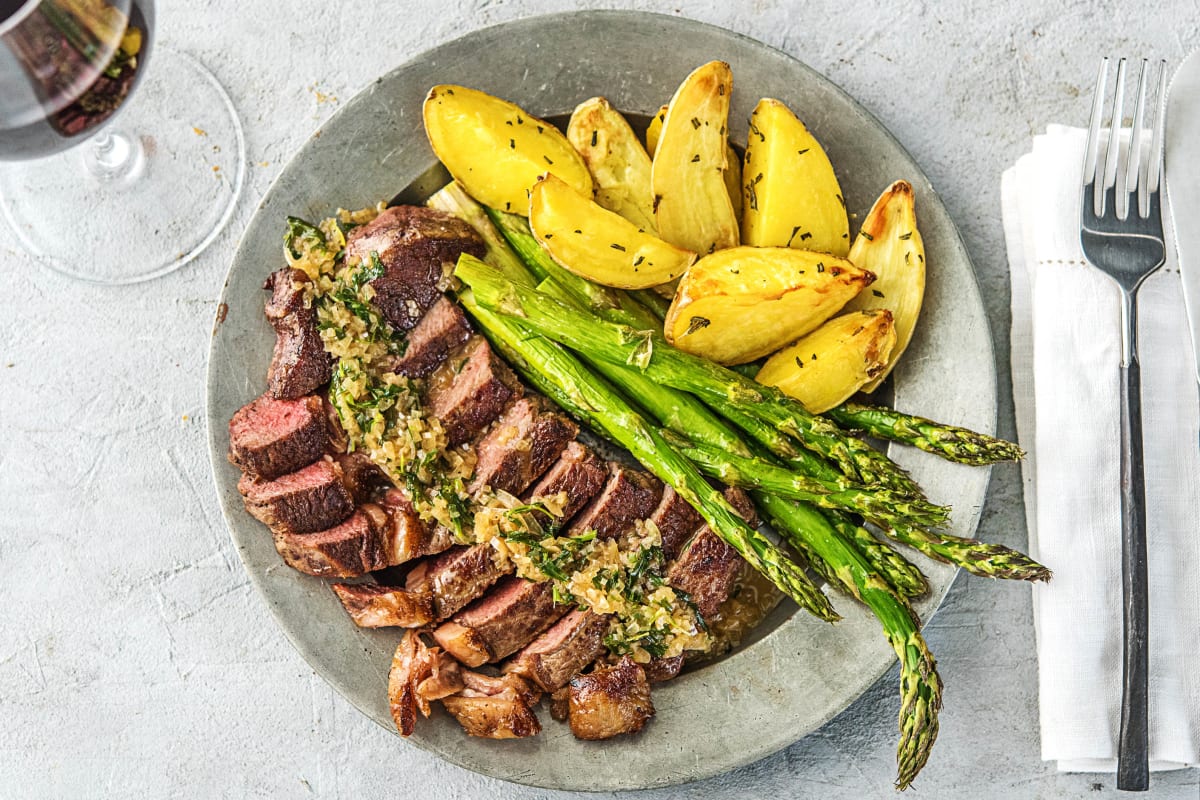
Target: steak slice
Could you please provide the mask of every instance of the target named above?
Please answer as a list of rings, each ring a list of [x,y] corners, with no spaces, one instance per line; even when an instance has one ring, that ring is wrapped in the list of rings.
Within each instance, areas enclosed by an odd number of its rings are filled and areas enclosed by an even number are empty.
[[[469,735],[497,739],[526,737],[538,734],[541,728],[533,709],[540,698],[539,693],[518,676],[511,674],[493,677],[465,669],[461,671],[464,687],[458,694],[443,698],[443,705],[460,723]]]
[[[356,504],[370,501],[378,490],[391,484],[384,472],[362,450],[349,453],[336,455],[334,459],[341,470],[343,483],[351,494]]]
[[[578,739],[601,740],[622,734],[640,731],[648,719],[655,714],[650,695],[650,687],[644,669],[626,655],[614,666],[602,667],[586,675],[579,675],[570,681],[569,722],[572,732]]]
[[[610,477],[601,494],[588,505],[573,522],[570,528],[570,535],[577,535],[594,528],[600,537],[615,538],[630,528],[636,521],[648,518],[659,504],[664,485],[650,474],[614,463],[609,463]]]
[[[318,329],[316,308],[304,306],[302,290],[298,286],[309,280],[301,270],[285,268],[270,274],[263,287],[272,293],[266,304],[265,313],[277,336],[272,359],[268,370],[267,381],[270,393],[279,399],[293,399],[312,393],[330,381],[334,359],[325,350]]]
[[[474,474],[467,488],[468,493],[475,495],[486,487],[516,495],[524,491],[554,463],[567,445],[578,433],[578,426],[560,414],[544,410],[544,405],[538,398],[524,397],[512,403],[487,434],[476,445],[477,461]]]
[[[677,557],[683,546],[703,523],[702,517],[670,486],[665,486],[661,501],[649,518],[657,527],[660,532],[664,554],[668,561]]]
[[[354,512],[354,498],[344,481],[344,474],[337,462],[327,458],[271,481],[256,481],[244,474],[238,485],[248,512],[271,528],[273,532],[303,534],[326,530],[348,518]]]
[[[407,495],[402,490],[393,488],[384,493],[379,503],[387,512],[390,520],[391,538],[393,545],[393,556],[397,565],[419,557],[444,552],[454,544],[454,535],[452,531],[440,525],[431,525],[422,520]]]
[[[515,576],[508,576],[501,581],[493,591],[476,601],[433,632],[434,639],[465,666],[473,667],[499,660],[517,651],[567,612],[569,606],[555,604],[551,583],[532,582]]]
[[[704,620],[712,621],[720,606],[728,597],[743,562],[735,550],[706,525],[694,536],[668,570],[667,581],[671,586],[687,593]],[[758,527],[760,521],[748,496],[741,489],[731,488],[725,491],[726,498],[751,527]]]
[[[611,617],[577,609],[562,618],[519,652],[508,665],[507,670],[526,677],[548,692],[553,692],[563,687],[604,652],[603,639],[609,628]]]
[[[494,550],[489,543],[466,546],[456,546],[436,556],[432,560],[420,563],[407,575],[406,588],[412,591],[427,591],[432,595],[435,620],[442,620],[452,616],[482,594],[509,571],[508,567],[501,568],[497,563]]]
[[[664,657],[652,658],[643,668],[650,683],[663,682],[675,678],[684,666],[685,656],[681,654],[673,657]]]
[[[570,520],[591,499],[601,490],[608,476],[607,463],[580,442],[573,441],[568,443],[558,460],[529,492],[529,500],[533,502],[565,493],[567,498],[562,510],[562,521]]]
[[[348,520],[330,529],[311,534],[275,533],[274,538],[276,549],[288,565],[302,572],[319,577],[358,577],[370,572],[394,565],[387,533],[388,525],[387,515],[378,505],[364,503]]]
[[[404,736],[411,735],[415,727],[417,710],[427,718],[431,712],[430,701],[444,698],[464,688],[461,669],[455,661],[435,647],[427,647],[415,630],[410,630],[405,633],[396,649],[389,672],[388,691],[390,710],[398,731]]]
[[[369,628],[390,627],[417,628],[433,622],[432,597],[427,594],[410,592],[402,588],[369,584],[354,584],[336,583],[331,587],[357,626]]]
[[[389,368],[397,374],[413,378],[427,378],[457,348],[466,342],[472,332],[472,327],[456,302],[442,296],[432,306],[408,335],[404,354],[394,359]]]
[[[484,338],[476,335],[472,337],[431,375],[426,401],[426,406],[431,415],[438,418],[447,434],[449,446],[455,446],[471,439],[499,416],[510,399],[524,393],[521,385],[509,367],[497,356]]]
[[[375,252],[387,270],[384,275],[371,281],[375,294],[373,301],[387,321],[398,330],[411,330],[440,296],[447,276],[463,252],[482,258],[486,251],[483,241],[467,223],[447,213],[420,206],[398,206],[385,210],[371,222],[351,231],[346,246],[346,259],[351,262],[369,259]]]
[[[228,455],[229,461],[256,479],[271,480],[307,466],[335,447],[336,430],[324,400],[316,395],[289,400],[279,400],[266,393],[235,412],[229,424],[230,449]]]

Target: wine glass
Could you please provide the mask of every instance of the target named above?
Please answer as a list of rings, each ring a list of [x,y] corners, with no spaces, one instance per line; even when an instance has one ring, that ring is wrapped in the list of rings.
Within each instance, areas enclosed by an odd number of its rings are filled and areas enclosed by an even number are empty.
[[[244,141],[240,124],[228,95],[209,71],[187,54],[153,46],[154,0],[0,0],[0,207],[17,238],[38,261],[71,277],[103,284],[131,283],[165,274],[192,260],[216,237],[232,213],[244,179]]]

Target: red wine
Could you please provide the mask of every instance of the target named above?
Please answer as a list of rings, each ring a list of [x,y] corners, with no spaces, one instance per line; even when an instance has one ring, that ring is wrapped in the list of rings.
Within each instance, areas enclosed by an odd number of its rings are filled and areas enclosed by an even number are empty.
[[[107,4],[75,0],[44,0],[32,4],[0,0],[0,95],[0,160],[21,160],[48,155],[72,147],[98,131],[117,111],[135,88],[149,55],[153,16],[153,0],[111,0]]]

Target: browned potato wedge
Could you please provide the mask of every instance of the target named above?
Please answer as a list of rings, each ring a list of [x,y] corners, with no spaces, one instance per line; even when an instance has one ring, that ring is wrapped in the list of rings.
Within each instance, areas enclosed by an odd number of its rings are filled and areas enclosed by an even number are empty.
[[[862,388],[871,393],[882,383],[910,342],[922,307],[925,284],[925,257],[922,239],[916,223],[913,190],[908,182],[901,180],[894,183],[880,196],[865,219],[850,251],[849,258],[853,263],[875,274],[876,280],[869,290],[862,293],[847,305],[847,309],[860,310],[885,308],[891,311],[894,318],[897,341],[886,369]]]
[[[676,247],[642,230],[638,226],[580,194],[554,175],[548,175],[533,187],[530,198],[529,221],[533,234],[556,262],[575,274],[607,286],[630,289],[647,288],[673,280],[683,274],[696,258],[694,253]]]
[[[562,134],[550,124],[532,116],[514,104],[477,90],[455,85],[439,85],[431,89],[423,107],[425,129],[433,150],[455,180],[480,202],[498,209],[520,213],[528,206],[528,193],[540,175],[549,170],[581,193],[591,194],[593,181],[583,160]]]
[[[731,145],[727,144],[726,162],[727,166],[723,173],[724,183],[729,194],[736,218],[741,219],[743,214],[742,164],[741,159]],[[660,135],[668,106],[664,105],[651,119],[646,132],[646,148],[651,157],[654,155]]]
[[[681,84],[669,105],[652,162],[651,178],[654,208],[659,236],[672,244],[702,254],[737,245],[739,233],[737,219],[724,181],[727,147],[726,130],[732,85],[731,70],[726,62],[714,61],[695,69]]]
[[[767,360],[755,377],[758,382],[774,386],[799,401],[812,413],[821,413],[839,405],[850,397],[861,387],[883,372],[896,341],[896,333],[891,313],[883,309],[850,312],[833,318],[792,345],[777,352]]]
[[[583,158],[592,176],[595,187],[595,200],[598,205],[623,217],[638,227],[651,232],[656,230],[652,204],[650,157],[626,119],[601,96],[587,100],[575,108],[568,125],[567,138]]]
[[[845,258],[849,250],[848,219],[842,192],[830,161],[817,141],[798,118],[780,101],[766,98],[759,101],[751,116],[743,177],[744,189],[741,237],[743,243],[756,246],[789,247],[831,253]]]
[[[682,279],[665,321],[665,336],[678,348],[724,364],[741,364],[764,356],[816,329],[873,280],[873,275],[848,261],[826,254],[783,248],[740,247],[723,250],[703,257],[690,267]]]

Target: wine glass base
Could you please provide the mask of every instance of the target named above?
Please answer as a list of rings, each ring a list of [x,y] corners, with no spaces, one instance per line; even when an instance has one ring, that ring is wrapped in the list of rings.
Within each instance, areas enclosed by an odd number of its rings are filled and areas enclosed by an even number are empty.
[[[242,129],[231,100],[212,74],[191,56],[157,46],[147,64],[147,74],[115,119],[95,137],[64,153],[37,160],[0,164],[0,208],[18,239],[41,264],[73,278],[103,284],[133,283],[166,274],[193,260],[216,238],[233,213],[244,180],[245,148]]]

